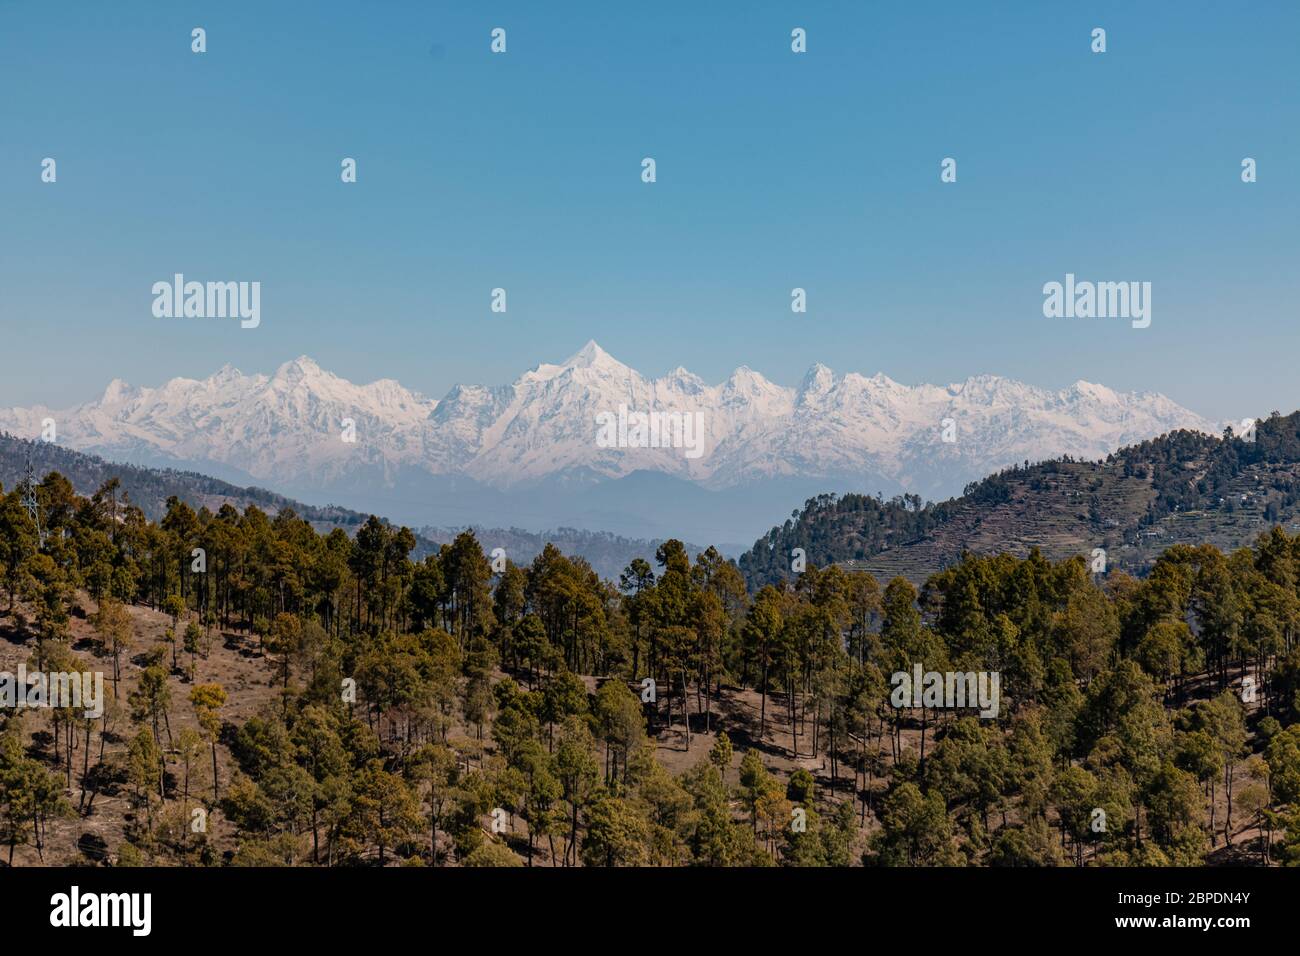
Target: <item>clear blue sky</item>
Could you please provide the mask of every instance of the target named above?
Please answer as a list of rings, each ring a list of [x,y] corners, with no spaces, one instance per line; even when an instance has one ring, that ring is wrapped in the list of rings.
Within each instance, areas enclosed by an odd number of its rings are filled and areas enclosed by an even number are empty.
[[[1082,377],[1118,388],[1160,390],[1204,415],[1232,417],[1300,407],[1295,368],[1300,336],[1300,3],[686,3],[78,3],[62,6],[0,1],[0,404],[70,404],[96,395],[111,377],[152,385],[174,375],[205,376],[226,362],[264,372],[303,352],[354,381],[390,376],[437,398],[454,382],[504,383],[538,361],[560,361],[593,337],[615,356],[653,375],[681,364],[715,382],[743,363],[792,385],[811,363],[940,384],[988,371],[1058,388]],[[153,319],[149,286],[179,271],[194,279],[262,281],[262,325]],[[1089,279],[1152,281],[1153,323],[1142,331],[1121,320],[1044,319],[1041,286],[1070,272]],[[359,183],[339,182],[341,157],[358,159]],[[488,311],[492,287],[508,289],[508,314]],[[808,289],[809,313],[789,312],[793,286]],[[790,53],[792,27],[807,28],[809,53]],[[1089,52],[1092,27],[1108,29],[1108,53]],[[959,182],[940,184],[939,162],[955,156]],[[507,29],[508,53],[489,53],[489,31]],[[40,183],[41,159],[57,158],[58,184]],[[207,28],[208,53],[190,53],[192,27]],[[1259,182],[1240,183],[1242,157],[1258,160]],[[641,157],[657,159],[658,183],[640,182]]]

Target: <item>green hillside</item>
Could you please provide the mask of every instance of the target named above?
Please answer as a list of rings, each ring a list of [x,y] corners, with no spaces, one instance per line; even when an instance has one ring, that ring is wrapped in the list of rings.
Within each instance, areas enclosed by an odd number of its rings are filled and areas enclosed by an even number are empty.
[[[1034,547],[1053,560],[1105,549],[1107,565],[1140,574],[1172,543],[1211,544],[1225,551],[1245,546],[1274,524],[1300,527],[1300,412],[1260,420],[1253,439],[1179,431],[1121,450],[1102,461],[1056,460],[1013,467],[968,486],[963,496],[940,503],[923,503],[912,495],[886,501],[864,495],[822,496],[810,500],[783,525],[774,528],[738,561],[751,587],[791,577],[791,552],[802,547],[810,565],[838,564],[884,577],[902,575],[915,582],[957,562],[963,553],[1027,555]]]

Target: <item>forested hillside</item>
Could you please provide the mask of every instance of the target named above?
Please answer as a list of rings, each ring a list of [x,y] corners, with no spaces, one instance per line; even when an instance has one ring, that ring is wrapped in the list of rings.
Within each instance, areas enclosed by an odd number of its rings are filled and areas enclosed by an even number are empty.
[[[0,486],[13,487],[23,479],[29,463],[38,478],[52,470],[66,476],[76,492],[88,495],[116,478],[121,499],[137,505],[149,520],[161,520],[172,497],[196,509],[218,510],[226,503],[240,509],[252,506],[271,515],[288,508],[323,534],[338,526],[352,533],[366,521],[367,515],[337,506],[312,506],[261,488],[238,486],[194,472],[139,467],[113,462],[47,442],[22,440],[0,432]],[[549,543],[586,558],[602,576],[613,578],[636,556],[649,561],[662,541],[629,538],[608,533],[569,528],[540,533],[515,528],[476,529],[488,551],[500,546],[517,560],[530,560]],[[416,553],[421,556],[452,539],[463,529],[429,527],[416,530]]]
[[[445,528],[425,527],[418,530],[416,538],[436,544],[450,544],[463,531],[472,529],[487,554],[499,548],[518,563],[530,561],[543,551],[548,544],[572,556],[580,556],[603,578],[616,579],[632,560],[653,561],[655,553],[665,541],[631,538],[611,533],[563,527],[544,532],[533,532],[518,528]],[[693,555],[705,549],[693,544],[684,543],[685,549]]]
[[[156,523],[109,484],[85,498],[55,472],[33,489],[7,488],[0,496],[0,670],[103,671],[110,701],[102,720],[68,707],[0,710],[0,842],[10,863],[360,866],[877,865],[1300,864],[1300,539],[1273,528],[1250,548],[1225,555],[1211,545],[1169,547],[1142,581],[1117,571],[1094,576],[1083,559],[969,555],[916,589],[907,581],[812,564],[792,582],[748,592],[737,569],[709,548],[693,561],[679,541],[664,542],[653,563],[635,560],[615,583],[554,548],[496,574],[473,533],[415,560],[413,533],[369,517],[356,531],[319,533],[291,510],[198,510],[174,499]],[[978,717],[976,708],[894,699],[892,674],[914,670],[999,674],[1001,694],[995,717]]]
[[[196,472],[148,468],[108,461],[96,456],[77,452],[52,442],[24,440],[0,431],[0,485],[11,488],[21,482],[29,463],[37,479],[53,470],[63,475],[77,492],[88,495],[113,480],[117,481],[118,496],[136,504],[147,518],[157,521],[165,514],[168,500],[174,497],[196,508],[207,507],[214,511],[228,503],[240,508],[252,506],[271,513],[291,507],[296,514],[320,528],[337,526],[354,529],[365,521],[366,515],[336,506],[318,507],[301,503],[262,488],[237,486]]]
[[[738,559],[750,586],[792,578],[793,549],[803,548],[808,560],[820,565],[836,563],[886,576],[900,574],[920,585],[930,574],[956,563],[964,552],[1026,555],[1035,547],[1054,560],[1105,549],[1108,565],[1142,575],[1170,545],[1211,543],[1226,551],[1248,544],[1275,523],[1296,529],[1300,494],[1300,412],[1259,420],[1253,435],[1216,437],[1182,430],[1121,450],[1099,462],[1066,458],[1013,467],[967,487],[962,497],[935,504],[907,495],[887,501],[863,495],[815,497]]]

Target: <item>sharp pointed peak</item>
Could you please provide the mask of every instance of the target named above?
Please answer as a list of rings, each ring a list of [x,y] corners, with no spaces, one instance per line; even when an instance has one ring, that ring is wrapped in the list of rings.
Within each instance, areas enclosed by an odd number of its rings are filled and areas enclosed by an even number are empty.
[[[740,388],[753,389],[761,389],[774,387],[770,381],[761,373],[746,365],[741,365],[732,371],[724,384],[725,387],[732,389]]]
[[[119,401],[139,394],[140,389],[120,378],[115,377],[106,387],[100,401],[105,402]]]
[[[304,354],[283,363],[276,369],[273,377],[278,379],[287,378],[300,378],[305,376],[322,374],[323,370],[319,364],[309,356]]]
[[[212,382],[220,382],[243,378],[243,372],[231,363],[227,362],[218,370],[208,377],[207,381]]]
[[[808,368],[803,378],[800,386],[801,390],[818,389],[828,389],[834,384],[835,378],[833,370],[819,361]]]
[[[600,366],[619,366],[623,365],[602,349],[595,340],[591,338],[582,348],[567,359],[562,366],[568,368],[584,368]]]
[[[676,380],[689,380],[695,382],[702,381],[699,376],[680,365],[667,373],[666,378]]]

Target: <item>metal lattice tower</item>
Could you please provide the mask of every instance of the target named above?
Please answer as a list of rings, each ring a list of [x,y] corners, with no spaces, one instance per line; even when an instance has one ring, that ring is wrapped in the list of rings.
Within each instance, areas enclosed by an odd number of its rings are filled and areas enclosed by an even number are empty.
[[[32,461],[29,453],[23,481],[22,505],[27,511],[37,532],[39,546],[42,550],[45,545],[46,533],[42,528],[39,503],[35,492],[36,486]]]

